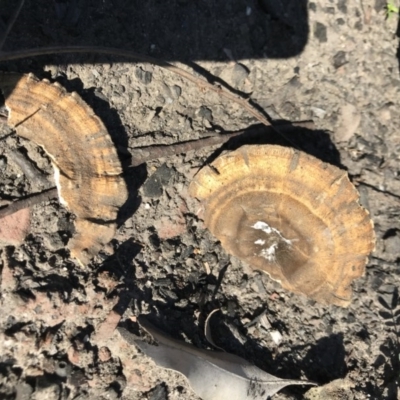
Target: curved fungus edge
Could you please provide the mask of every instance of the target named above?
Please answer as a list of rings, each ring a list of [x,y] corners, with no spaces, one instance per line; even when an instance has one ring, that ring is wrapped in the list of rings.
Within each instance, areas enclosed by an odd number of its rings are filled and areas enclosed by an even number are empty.
[[[72,256],[85,265],[115,235],[118,209],[126,202],[128,195],[126,185],[122,175],[122,169],[117,152],[109,134],[103,123],[77,93],[68,93],[60,84],[38,79],[33,74],[25,75],[14,73],[0,73],[0,85],[5,97],[5,105],[9,112],[8,124],[16,130],[17,134],[44,148],[51,160],[54,168],[54,176],[59,196],[60,202],[76,215],[75,227],[76,232],[68,244]]]
[[[209,167],[203,168],[190,185],[189,193],[200,200],[205,208],[204,219],[205,226],[218,238],[226,251],[244,261],[253,268],[265,272],[287,289],[307,296],[322,303],[347,306],[351,299],[351,282],[364,274],[367,257],[373,250],[375,240],[372,221],[367,210],[360,206],[358,192],[344,171],[297,150],[273,145],[259,146],[245,146],[235,151],[221,156]]]

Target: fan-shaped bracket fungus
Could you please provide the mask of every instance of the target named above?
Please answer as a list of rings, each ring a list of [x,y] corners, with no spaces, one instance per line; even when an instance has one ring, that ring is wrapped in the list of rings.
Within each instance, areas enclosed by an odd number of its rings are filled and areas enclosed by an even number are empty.
[[[303,152],[279,146],[266,145],[262,146],[244,146],[237,150],[221,156],[200,171],[190,186],[190,193],[204,204],[204,221],[206,226],[220,241],[226,251],[249,264],[253,269],[264,271],[288,290],[306,295],[322,303],[347,306],[351,299],[351,284],[354,279],[363,275],[368,256],[374,248],[375,239],[372,221],[367,211],[359,205],[359,194],[345,171],[317,159]]]
[[[4,73],[0,75],[0,85],[5,97],[5,105],[9,112],[8,124],[16,129],[17,134],[43,147],[52,161],[60,202],[76,215],[75,225],[76,233],[68,244],[72,255],[82,263],[86,263],[115,235],[117,214],[120,207],[127,199],[127,189],[122,176],[122,168],[114,145],[103,123],[77,93],[68,93],[61,85],[44,80],[39,80],[31,74],[27,75]]]

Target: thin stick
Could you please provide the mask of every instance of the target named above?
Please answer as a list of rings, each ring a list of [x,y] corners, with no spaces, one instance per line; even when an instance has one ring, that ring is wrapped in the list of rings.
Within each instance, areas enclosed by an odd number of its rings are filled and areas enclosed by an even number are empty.
[[[173,156],[177,154],[186,153],[190,151],[199,150],[206,147],[223,144],[232,137],[245,133],[245,131],[240,131],[229,134],[226,134],[218,136],[213,136],[196,140],[194,140],[168,145],[158,145],[142,147],[132,149],[132,161],[130,166],[134,167],[155,159]]]
[[[244,134],[260,134],[266,131],[265,127],[259,127],[251,130],[245,130],[221,134],[201,139],[168,145],[149,146],[145,147],[132,149],[133,160],[130,166],[137,166],[151,160],[196,150],[209,146],[220,145],[228,141],[230,138]],[[58,197],[57,188],[50,188],[42,192],[31,195],[0,208],[0,218],[7,216],[27,207]],[[303,121],[295,123],[278,125],[283,132],[289,132],[295,128],[308,128],[312,129],[314,125],[312,121]]]
[[[30,195],[22,199],[16,201],[4,207],[0,208],[0,218],[10,215],[22,209],[27,208],[39,203],[50,200],[57,197],[57,188],[51,188],[47,190],[40,193]]]
[[[85,46],[55,46],[53,47],[46,47],[35,49],[20,50],[11,52],[4,52],[0,53],[0,61],[7,61],[44,55],[71,53],[95,53],[111,55],[134,59],[138,61],[151,63],[170,71],[194,83],[199,86],[215,92],[225,98],[240,105],[245,109],[259,121],[266,126],[272,126],[267,118],[253,106],[249,102],[249,100],[234,94],[228,91],[220,86],[210,83],[203,79],[198,78],[191,73],[163,60],[158,59],[132,51],[114,48]]]
[[[185,153],[216,145],[221,145],[225,143],[233,137],[246,134],[255,135],[265,133],[272,127],[269,127],[260,126],[257,128],[250,129],[220,134],[199,139],[174,144],[164,145],[158,145],[135,148],[131,150],[132,156],[132,161],[130,166],[134,167],[155,159],[172,156],[178,154]],[[315,126],[312,121],[304,121],[295,123],[278,125],[279,132],[287,133],[291,131],[295,128],[307,128],[311,129]]]
[[[8,22],[5,30],[3,34],[1,35],[0,40],[0,50],[2,49],[5,42],[11,30],[15,23],[16,19],[17,19],[24,4],[24,0],[20,0],[18,4],[10,18]]]

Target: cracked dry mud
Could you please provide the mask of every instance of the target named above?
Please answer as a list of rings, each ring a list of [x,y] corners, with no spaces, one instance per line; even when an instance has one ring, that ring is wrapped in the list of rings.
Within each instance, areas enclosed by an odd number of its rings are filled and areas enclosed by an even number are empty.
[[[58,82],[69,92],[76,91],[103,121],[119,151],[130,196],[121,213],[116,236],[91,263],[81,267],[69,255],[66,245],[73,235],[74,216],[55,200],[32,206],[30,231],[22,243],[1,247],[0,382],[1,399],[198,399],[182,376],[157,368],[152,361],[122,340],[115,328],[118,324],[138,330],[136,316],[149,312],[166,332],[202,348],[209,348],[203,333],[205,317],[216,308],[222,309],[212,319],[213,338],[217,345],[252,362],[269,373],[286,379],[308,379],[324,386],[320,395],[307,393],[308,388],[289,387],[274,396],[274,400],[311,398],[352,399],[397,399],[398,393],[399,348],[389,306],[397,310],[396,291],[400,284],[400,182],[399,173],[400,85],[395,16],[385,22],[384,1],[375,0],[354,1],[328,0],[301,2],[306,8],[307,21],[290,18],[294,5],[289,1],[285,18],[281,8],[266,1],[238,1],[229,6],[206,1],[193,3],[182,0],[167,5],[149,0],[147,14],[138,3],[119,0],[99,2],[32,2],[27,0],[3,51],[57,44],[92,44],[125,47],[174,62],[195,62],[198,75],[207,71],[236,90],[246,93],[273,118],[295,121],[314,119],[315,131],[300,129],[279,138],[275,134],[231,140],[223,149],[234,149],[249,142],[290,145],[346,170],[360,194],[361,203],[373,217],[377,242],[364,276],[354,281],[350,307],[326,306],[282,289],[280,285],[226,253],[200,220],[200,203],[188,195],[189,185],[199,168],[219,155],[218,146],[161,159],[129,169],[129,153],[134,147],[171,143],[202,138],[207,130],[243,130],[258,122],[241,107],[154,65],[95,55],[57,55],[0,63],[3,71],[31,72],[40,78]],[[18,148],[52,184],[52,166],[43,149],[3,128],[0,144],[0,205],[44,188],[42,180],[28,179],[10,154]],[[7,20],[14,3],[6,0],[1,15]],[[264,46],[262,37],[273,32],[276,38]],[[168,6],[177,11],[173,19],[167,14]],[[146,15],[152,31],[146,35]],[[287,45],[289,38],[298,39],[292,47]],[[178,37],[176,28],[187,32]]]

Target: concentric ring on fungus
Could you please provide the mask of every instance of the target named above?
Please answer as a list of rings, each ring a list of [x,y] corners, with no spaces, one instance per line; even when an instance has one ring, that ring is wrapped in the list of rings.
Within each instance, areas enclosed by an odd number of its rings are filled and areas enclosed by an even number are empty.
[[[85,265],[105,245],[115,236],[117,213],[126,200],[128,194],[125,182],[122,176],[122,167],[116,149],[106,128],[101,120],[76,92],[68,93],[59,83],[51,83],[47,80],[40,80],[31,74],[25,75],[14,73],[0,73],[0,85],[5,97],[5,104],[9,112],[8,124],[16,129],[17,134],[43,147],[51,159],[60,202],[76,215],[75,226],[76,232],[68,244],[72,256]]]
[[[264,271],[273,279],[280,282],[283,288],[306,295],[321,303],[347,306],[351,299],[351,282],[364,274],[368,256],[374,249],[375,238],[372,221],[367,211],[359,205],[359,195],[346,172],[298,150],[274,145],[244,146],[237,150],[221,156],[212,163],[212,168],[206,166],[199,172],[190,186],[190,194],[204,204],[204,221],[206,226],[220,241],[226,251],[249,264],[253,269]]]

